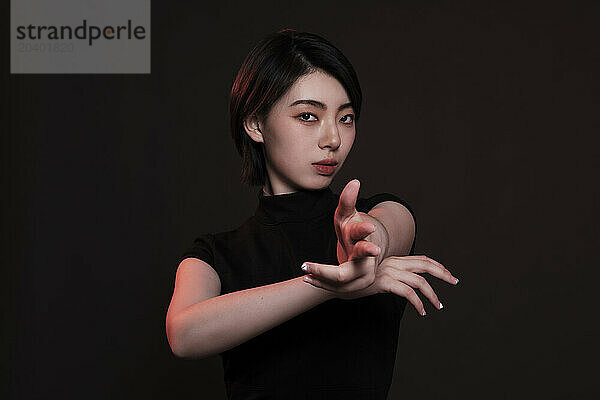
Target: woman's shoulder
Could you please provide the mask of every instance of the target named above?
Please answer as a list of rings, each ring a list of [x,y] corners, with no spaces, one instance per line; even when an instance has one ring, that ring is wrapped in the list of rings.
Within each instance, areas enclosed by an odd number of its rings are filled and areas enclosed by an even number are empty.
[[[215,244],[222,243],[231,243],[232,240],[246,236],[248,232],[252,230],[249,226],[251,223],[251,218],[248,218],[244,223],[236,228],[217,231],[203,231],[194,235],[191,242],[180,257],[180,259],[184,259],[186,257],[194,257],[202,259],[212,264]]]
[[[261,229],[261,225],[255,220],[254,216],[250,216],[241,224],[236,227],[229,229],[225,229],[217,232],[207,233],[213,241],[222,241],[233,240],[233,239],[246,237],[253,234],[260,229]]]
[[[386,192],[381,192],[365,197],[359,197],[356,202],[356,209],[361,212],[365,212],[365,213],[369,211],[378,204],[387,201],[393,201],[401,204],[406,207],[413,216],[414,218],[414,213],[413,209],[409,203],[405,199],[398,196],[392,193]]]

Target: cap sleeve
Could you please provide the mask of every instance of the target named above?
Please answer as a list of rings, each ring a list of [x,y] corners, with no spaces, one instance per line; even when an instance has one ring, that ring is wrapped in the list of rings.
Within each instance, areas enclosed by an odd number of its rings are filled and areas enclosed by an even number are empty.
[[[194,257],[206,262],[214,268],[214,236],[208,232],[207,234],[203,234],[194,239],[193,243],[182,253],[179,259],[178,264],[182,262],[185,258]]]
[[[379,193],[369,197],[365,198],[361,198],[357,199],[356,203],[356,207],[357,211],[367,213],[376,205],[382,202],[387,201],[394,201],[399,203],[405,206],[409,211],[413,217],[413,219],[415,222],[415,236],[410,250],[409,255],[414,255],[417,234],[416,233],[417,222],[414,211],[410,205],[406,201],[402,199],[397,196],[390,193],[385,192],[383,193]]]

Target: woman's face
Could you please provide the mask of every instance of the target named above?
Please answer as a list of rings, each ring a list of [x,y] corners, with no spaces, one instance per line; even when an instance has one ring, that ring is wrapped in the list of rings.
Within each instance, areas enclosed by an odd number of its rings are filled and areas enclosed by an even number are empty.
[[[345,90],[338,80],[323,72],[319,71],[300,77],[295,83],[273,106],[265,121],[260,121],[255,118],[246,124],[246,130],[253,140],[264,143],[264,148],[268,178],[264,188],[268,194],[279,194],[295,192],[301,189],[315,190],[327,187],[340,169],[352,147],[355,136],[354,112]],[[315,165],[325,159],[338,163],[333,167],[326,167]]]

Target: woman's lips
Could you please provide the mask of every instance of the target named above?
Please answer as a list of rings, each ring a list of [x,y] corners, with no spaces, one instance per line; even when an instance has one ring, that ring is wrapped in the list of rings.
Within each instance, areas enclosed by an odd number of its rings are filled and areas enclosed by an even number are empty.
[[[330,175],[331,174],[335,171],[336,167],[335,165],[315,164],[312,165],[317,169],[317,171],[321,173]]]

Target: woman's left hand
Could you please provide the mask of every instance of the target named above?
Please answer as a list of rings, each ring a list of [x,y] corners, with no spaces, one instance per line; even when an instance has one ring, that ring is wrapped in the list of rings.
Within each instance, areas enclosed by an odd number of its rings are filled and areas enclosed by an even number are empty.
[[[373,238],[383,232],[376,232],[377,228],[380,224],[376,219],[365,213],[356,210],[356,202],[361,183],[355,179],[348,183],[340,195],[339,202],[334,215],[334,224],[337,237],[337,254],[339,265],[358,258],[375,256],[378,265],[380,258],[376,256],[382,255],[382,249],[372,242]]]
[[[424,255],[415,255],[411,256],[391,256],[384,259],[375,270],[372,256],[348,262],[338,266],[310,262],[305,264],[309,267],[303,270],[308,274],[303,279],[314,286],[322,288],[334,294],[334,298],[345,299],[354,299],[380,293],[392,293],[405,298],[412,303],[421,316],[426,314],[423,304],[414,289],[418,289],[421,293],[427,297],[438,311],[443,307],[432,287],[420,273],[427,273],[453,285],[458,284],[458,279],[442,264]]]

